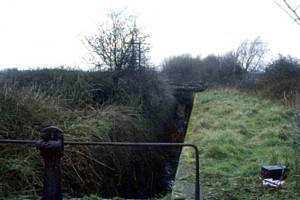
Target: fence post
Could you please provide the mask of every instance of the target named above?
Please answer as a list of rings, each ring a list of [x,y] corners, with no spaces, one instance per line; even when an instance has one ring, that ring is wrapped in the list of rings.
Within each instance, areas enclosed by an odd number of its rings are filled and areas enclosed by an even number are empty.
[[[298,86],[297,90],[296,88],[295,97],[295,105],[296,107],[300,107],[300,86]]]
[[[39,149],[44,160],[44,170],[43,185],[43,189],[42,200],[62,200],[61,181],[61,175],[60,162],[63,155],[64,145],[63,131],[57,127],[52,126],[45,128],[41,131],[41,140],[37,142],[37,149]]]

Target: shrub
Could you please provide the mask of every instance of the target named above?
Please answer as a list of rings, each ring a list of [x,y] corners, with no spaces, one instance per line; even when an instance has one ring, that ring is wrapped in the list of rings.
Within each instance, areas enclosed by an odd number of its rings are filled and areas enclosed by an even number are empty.
[[[67,69],[63,68],[47,69],[30,70],[18,71],[10,71],[4,72],[0,83],[9,85],[13,85],[17,88],[22,88],[27,87],[31,88],[35,91],[40,91],[47,95],[54,97],[60,100],[60,102],[66,106],[73,107],[85,107],[86,105],[90,105],[96,102],[96,101],[102,103],[108,99],[111,94],[110,89],[111,78],[109,74],[104,72],[85,72],[81,70]]]
[[[172,91],[168,84],[162,79],[157,72],[151,69],[146,69],[142,71],[132,72],[131,71],[130,75],[124,76],[120,79],[119,84],[119,88],[117,93],[113,98],[113,102],[118,104],[130,106],[137,107],[141,114],[147,119],[149,124],[155,129],[154,132],[159,133],[165,132],[165,126],[170,122],[173,115],[174,107],[175,100],[173,96]]]
[[[194,58],[190,55],[186,55],[178,56],[167,59],[164,63],[162,67],[162,72],[169,80],[171,82],[179,84],[200,83],[210,86],[222,86],[233,85],[237,83],[242,79],[244,72],[236,57],[233,54],[229,53],[221,56],[210,55],[203,59],[199,57]]]
[[[170,82],[180,84],[188,83],[193,82],[199,82],[200,80],[200,75],[199,70],[201,63],[201,59],[197,57],[195,58],[194,58],[190,55],[179,55],[181,56],[177,56],[171,57],[165,60],[162,66],[162,74],[163,74],[168,78]]]
[[[233,85],[237,83],[242,79],[243,75],[243,71],[242,67],[238,64],[237,58],[232,54],[229,53],[222,56],[219,56],[211,55],[203,59],[203,66],[201,70],[200,71],[202,79],[203,80],[209,85],[212,86],[224,86]]]
[[[263,80],[259,83],[265,95],[275,98],[283,100],[287,102],[294,103],[296,95],[299,90],[300,82],[300,61],[294,58],[281,56],[269,65],[266,69],[265,74]]]

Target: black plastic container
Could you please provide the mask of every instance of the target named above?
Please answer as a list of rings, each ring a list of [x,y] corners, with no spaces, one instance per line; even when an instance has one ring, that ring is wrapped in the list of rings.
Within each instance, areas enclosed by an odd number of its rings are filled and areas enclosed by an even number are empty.
[[[282,180],[286,178],[288,169],[287,168],[286,166],[278,165],[264,165],[266,166],[262,166],[261,171],[261,177],[264,179],[268,179],[272,178],[274,180]]]

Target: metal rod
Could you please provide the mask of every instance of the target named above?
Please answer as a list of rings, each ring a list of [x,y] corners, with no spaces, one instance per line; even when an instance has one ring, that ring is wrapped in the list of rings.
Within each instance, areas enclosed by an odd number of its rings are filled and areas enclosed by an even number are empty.
[[[185,143],[155,143],[157,142],[151,143],[143,143],[123,142],[92,142],[72,141],[64,141],[64,145],[85,145],[92,146],[90,145],[111,146],[121,146],[126,147],[130,146],[139,147],[168,147],[189,147],[194,149],[195,153],[195,174],[195,198],[196,200],[200,200],[200,167],[199,154],[199,150],[197,146],[193,144]],[[14,140],[7,139],[3,140],[0,140],[0,144],[28,144],[35,145],[37,141],[33,140]]]
[[[0,142],[0,144],[25,144],[34,145],[38,142],[35,140],[21,140],[5,139],[1,139]]]
[[[65,140],[64,143],[66,145],[94,145],[111,146],[154,146],[171,147],[182,146],[197,147],[193,144],[185,143],[169,143],[151,142],[145,142],[147,143],[141,142],[103,142],[94,142],[86,141],[88,142],[78,141],[71,141]]]
[[[196,159],[196,164],[195,162],[196,167],[195,171],[196,175],[195,173],[196,178],[194,179],[196,179],[195,182],[196,180],[195,187],[195,198],[196,200],[200,200],[200,164],[199,153],[200,155],[198,147],[194,145],[190,146],[190,147],[194,148]]]
[[[64,144],[67,145],[92,145],[111,146],[126,146],[145,147],[154,146],[159,147],[157,146],[164,147],[189,147],[194,149],[195,153],[195,179],[195,198],[196,200],[200,200],[200,167],[199,154],[199,150],[197,146],[193,144],[185,143],[142,143],[122,142],[81,142],[69,141],[65,141]]]

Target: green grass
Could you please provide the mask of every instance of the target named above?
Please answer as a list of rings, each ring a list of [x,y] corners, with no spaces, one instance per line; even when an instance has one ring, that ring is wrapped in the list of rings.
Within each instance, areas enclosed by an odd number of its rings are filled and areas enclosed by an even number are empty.
[[[219,199],[296,199],[299,195],[296,198],[295,177],[295,170],[296,150],[292,138],[294,133],[291,121],[293,112],[286,107],[256,96],[251,96],[240,93],[234,90],[211,90],[206,92],[196,94],[193,109],[190,120],[188,132],[186,138],[186,142],[192,142],[198,145],[201,155],[201,181],[204,187],[204,193],[206,198],[213,197]],[[273,164],[280,164],[288,166],[290,170],[286,184],[279,190],[264,189],[261,186],[259,178],[260,169],[262,165],[271,165]],[[186,162],[192,162],[192,153],[187,152]]]

